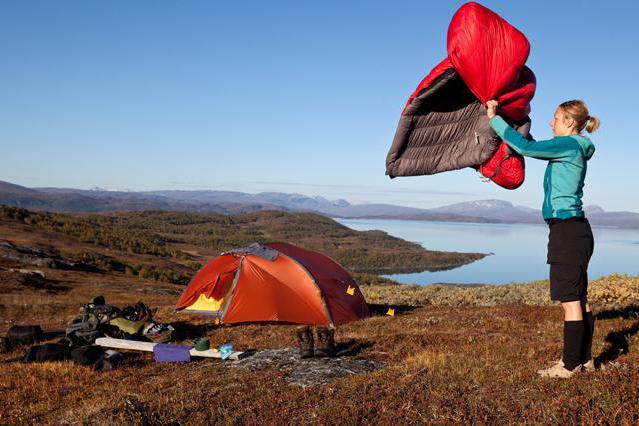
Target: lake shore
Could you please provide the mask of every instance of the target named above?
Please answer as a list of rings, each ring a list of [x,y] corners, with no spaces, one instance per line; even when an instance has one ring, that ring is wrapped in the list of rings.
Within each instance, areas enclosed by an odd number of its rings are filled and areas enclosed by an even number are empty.
[[[361,220],[347,219],[338,222],[354,230],[365,231],[379,229],[394,237],[415,242],[428,249],[447,251],[477,252],[489,254],[476,261],[463,266],[445,271],[391,274],[385,273],[383,278],[407,284],[431,285],[440,283],[453,284],[508,284],[514,282],[529,282],[546,279],[548,275],[546,252],[548,233],[547,227],[540,225],[518,224],[420,222],[401,220]],[[595,250],[588,269],[590,279],[597,279],[615,273],[639,274],[639,265],[636,261],[639,257],[639,231],[596,227],[592,229],[595,237]]]

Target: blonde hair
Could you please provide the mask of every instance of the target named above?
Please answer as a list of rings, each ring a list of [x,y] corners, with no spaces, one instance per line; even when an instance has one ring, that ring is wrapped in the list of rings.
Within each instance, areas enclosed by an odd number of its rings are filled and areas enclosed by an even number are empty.
[[[575,121],[578,132],[585,130],[589,133],[595,132],[600,127],[600,121],[597,117],[591,116],[585,103],[581,100],[569,100],[559,105],[559,107],[563,112],[566,118],[570,118]]]

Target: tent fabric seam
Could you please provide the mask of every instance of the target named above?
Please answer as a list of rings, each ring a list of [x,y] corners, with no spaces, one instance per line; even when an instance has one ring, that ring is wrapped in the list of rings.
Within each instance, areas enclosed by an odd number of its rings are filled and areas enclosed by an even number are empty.
[[[234,278],[231,290],[230,289],[229,299],[221,315],[220,322],[223,323],[226,316],[231,303],[235,294],[236,288],[245,257],[246,256],[242,255],[238,267],[236,274]]]
[[[314,285],[318,291],[323,308],[324,307],[327,318],[331,327],[335,327],[333,318],[331,313],[326,302],[324,295],[316,280],[314,276],[303,264],[293,257],[279,251],[280,255],[281,255],[290,259],[295,263],[300,266],[305,273],[309,276]]]

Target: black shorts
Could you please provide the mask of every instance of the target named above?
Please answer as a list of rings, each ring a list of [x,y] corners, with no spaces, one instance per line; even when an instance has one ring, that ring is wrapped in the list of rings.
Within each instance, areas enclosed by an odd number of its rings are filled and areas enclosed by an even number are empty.
[[[551,300],[566,302],[580,300],[587,296],[588,284],[587,268],[594,249],[594,241],[590,224],[586,218],[571,218],[565,220],[551,219],[549,225],[550,229],[549,236],[547,262],[550,266],[550,282]]]

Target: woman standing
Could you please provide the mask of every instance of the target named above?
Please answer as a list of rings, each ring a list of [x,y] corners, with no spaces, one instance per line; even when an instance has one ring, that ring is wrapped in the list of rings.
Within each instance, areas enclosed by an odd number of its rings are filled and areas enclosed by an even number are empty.
[[[548,161],[544,178],[544,199],[542,211],[544,219],[550,228],[547,261],[550,265],[550,285],[551,299],[560,302],[564,311],[563,358],[549,368],[537,371],[542,377],[566,378],[583,369],[594,370],[591,348],[594,329],[594,317],[587,300],[588,279],[587,274],[588,263],[593,251],[594,243],[591,227],[582,210],[583,189],[587,168],[587,161],[594,155],[595,148],[591,140],[580,133],[585,129],[589,133],[596,131],[600,123],[599,119],[590,115],[585,103],[579,100],[573,100],[562,103],[556,110],[551,125],[554,137],[545,141],[528,140],[510,126],[497,113],[498,101],[490,100],[486,105],[491,127],[510,148],[521,155]]]

